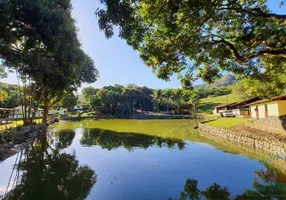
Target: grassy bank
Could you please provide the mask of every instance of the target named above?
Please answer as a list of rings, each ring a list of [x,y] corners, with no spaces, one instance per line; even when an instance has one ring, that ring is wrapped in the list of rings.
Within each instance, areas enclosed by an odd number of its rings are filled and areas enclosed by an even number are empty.
[[[205,124],[207,125],[220,128],[224,128],[228,129],[234,127],[238,125],[244,125],[248,122],[253,121],[252,119],[244,118],[219,118],[218,120],[212,121]]]
[[[230,94],[228,95],[213,97],[204,98],[200,99],[200,110],[204,112],[206,112],[213,108],[215,106],[221,104],[227,103],[228,100],[228,103],[232,103],[237,101],[237,100],[233,94]]]
[[[6,124],[1,125],[0,127],[0,131],[12,128],[16,128],[18,126],[22,126],[23,124],[23,120],[15,121],[17,120],[13,121],[12,123],[6,125]],[[42,122],[42,119],[37,119],[33,120],[34,123],[38,123],[37,124]]]

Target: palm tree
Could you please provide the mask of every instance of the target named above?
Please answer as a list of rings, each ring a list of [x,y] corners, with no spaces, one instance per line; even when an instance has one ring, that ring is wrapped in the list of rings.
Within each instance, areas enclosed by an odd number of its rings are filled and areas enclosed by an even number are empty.
[[[196,120],[197,115],[196,117],[196,114],[199,107],[199,97],[195,94],[194,94],[190,97],[190,101],[189,101],[191,104],[193,108],[193,115]]]
[[[172,99],[177,108],[177,114],[179,114],[180,107],[182,102],[183,90],[179,88],[174,90],[173,89],[173,94]]]
[[[169,114],[169,111],[170,101],[173,94],[173,90],[171,89],[166,89],[164,92],[164,96],[166,100],[167,104],[167,114]]]
[[[160,111],[160,104],[162,100],[163,95],[163,91],[160,89],[156,90],[155,89],[152,95],[154,101],[157,105],[157,112],[159,115]]]

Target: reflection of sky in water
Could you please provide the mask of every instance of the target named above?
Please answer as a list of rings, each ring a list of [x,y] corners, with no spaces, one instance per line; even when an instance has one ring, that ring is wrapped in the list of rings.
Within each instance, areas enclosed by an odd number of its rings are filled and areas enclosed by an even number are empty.
[[[73,143],[63,152],[71,152],[75,151],[80,164],[86,164],[96,171],[98,176],[98,180],[92,190],[88,199],[114,199],[120,196],[124,199],[141,199],[142,194],[145,199],[155,199],[154,193],[160,194],[167,197],[171,197],[180,192],[178,188],[182,189],[184,183],[188,177],[199,180],[199,188],[205,188],[215,182],[223,186],[227,186],[233,196],[242,193],[245,188],[252,188],[252,180],[255,176],[253,171],[265,168],[256,161],[250,160],[245,156],[226,153],[217,150],[208,144],[187,142],[183,150],[163,148],[152,146],[146,149],[136,148],[130,152],[123,147],[116,148],[111,150],[103,149],[99,146],[85,147],[81,146],[80,141],[82,135],[83,129],[76,129]],[[107,192],[112,189],[113,192]]]
[[[54,142],[51,147],[55,148],[60,142],[70,145],[59,152],[64,153],[75,153],[76,157],[80,165],[87,165],[97,174],[97,181],[91,190],[87,199],[106,199],[104,200],[119,199],[129,200],[138,199],[162,199],[177,198],[184,187],[185,182],[189,178],[198,180],[198,189],[204,189],[215,183],[228,188],[232,197],[242,193],[247,188],[252,190],[253,184],[253,180],[256,176],[254,171],[266,169],[258,161],[249,159],[245,156],[223,152],[206,143],[194,142],[189,140],[184,142],[184,148],[180,150],[175,142],[169,149],[166,145],[170,140],[162,139],[164,145],[160,148],[157,143],[158,137],[141,134],[131,134],[127,137],[126,133],[100,132],[91,133],[84,129],[80,128],[75,128],[72,137],[67,133],[60,138],[57,134],[51,135],[50,142]],[[0,163],[0,195],[4,195],[16,157],[16,155]],[[133,136],[135,140],[132,148],[123,147],[122,144],[131,144]],[[141,143],[148,146],[142,149]],[[83,140],[83,134],[87,134],[85,140]],[[83,142],[90,142],[91,144],[83,144]],[[110,151],[106,146],[111,147]]]
[[[14,184],[15,186],[14,181],[16,174],[16,169],[12,175],[13,167],[14,166],[17,156],[17,154],[3,161],[0,165],[0,196],[4,195],[6,191],[7,190],[7,191],[11,190],[11,189]],[[7,184],[8,184],[10,178],[11,178],[10,183],[10,185],[7,189]]]

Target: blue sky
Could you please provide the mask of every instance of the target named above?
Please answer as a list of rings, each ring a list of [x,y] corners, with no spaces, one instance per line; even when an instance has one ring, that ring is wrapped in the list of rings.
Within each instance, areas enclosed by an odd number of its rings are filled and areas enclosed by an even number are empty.
[[[172,77],[171,81],[167,82],[156,78],[156,75],[152,73],[152,69],[144,65],[140,58],[138,53],[134,51],[131,47],[126,44],[125,40],[119,39],[116,33],[110,40],[106,39],[103,32],[99,31],[96,18],[94,15],[95,10],[100,6],[99,0],[72,0],[73,10],[72,16],[76,21],[76,25],[79,29],[79,38],[82,44],[83,50],[93,59],[100,74],[99,80],[91,85],[98,88],[108,85],[112,85],[117,84],[126,85],[129,83],[133,83],[139,86],[146,86],[154,88],[177,88],[181,86],[179,81],[176,78],[176,76]],[[279,8],[279,0],[268,0],[268,7],[276,13],[286,13],[286,8]],[[14,74],[9,74],[8,78],[0,80],[7,83],[18,83]],[[84,88],[89,85],[83,85]],[[198,81],[197,84],[202,82]]]

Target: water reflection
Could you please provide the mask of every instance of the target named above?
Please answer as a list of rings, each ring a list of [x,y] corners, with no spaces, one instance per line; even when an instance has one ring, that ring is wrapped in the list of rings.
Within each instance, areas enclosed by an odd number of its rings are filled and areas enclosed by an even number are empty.
[[[50,143],[55,146],[56,149],[64,149],[70,146],[72,143],[75,137],[75,132],[73,131],[56,131],[51,133],[52,137],[52,141]]]
[[[100,146],[104,149],[113,150],[111,149],[116,149],[120,147],[124,147],[130,151],[137,147],[142,148],[147,148],[155,145],[159,147],[177,148],[181,150],[185,148],[185,143],[181,140],[178,139],[164,138],[158,136],[154,136],[136,133],[122,133],[109,130],[101,129],[85,129],[82,137],[80,141],[81,145],[88,146],[96,145]]]
[[[198,181],[194,179],[187,179],[184,186],[184,191],[182,191],[180,195],[179,200],[188,200],[186,199],[195,200],[203,199],[210,200],[254,200],[252,199],[259,200],[275,200],[273,199],[282,200],[286,200],[286,176],[278,171],[271,168],[267,166],[266,170],[255,171],[256,176],[253,180],[253,190],[246,190],[241,194],[231,199],[231,194],[227,188],[223,187],[216,183],[214,183],[208,187],[204,190],[198,190]],[[169,198],[169,200],[177,200],[175,199]]]
[[[19,162],[16,167],[17,173],[16,171],[15,182],[17,183],[14,188],[7,193],[3,199],[8,200],[17,199],[24,200],[41,199],[45,200],[56,199],[78,199],[78,200],[87,198],[91,189],[96,182],[96,174],[91,168],[85,165],[80,166],[75,154],[59,153],[58,148],[54,149],[49,146],[45,137],[38,140],[31,146],[25,150],[23,158]],[[74,136],[66,134],[59,136],[59,142],[56,146],[61,148],[70,144]]]

